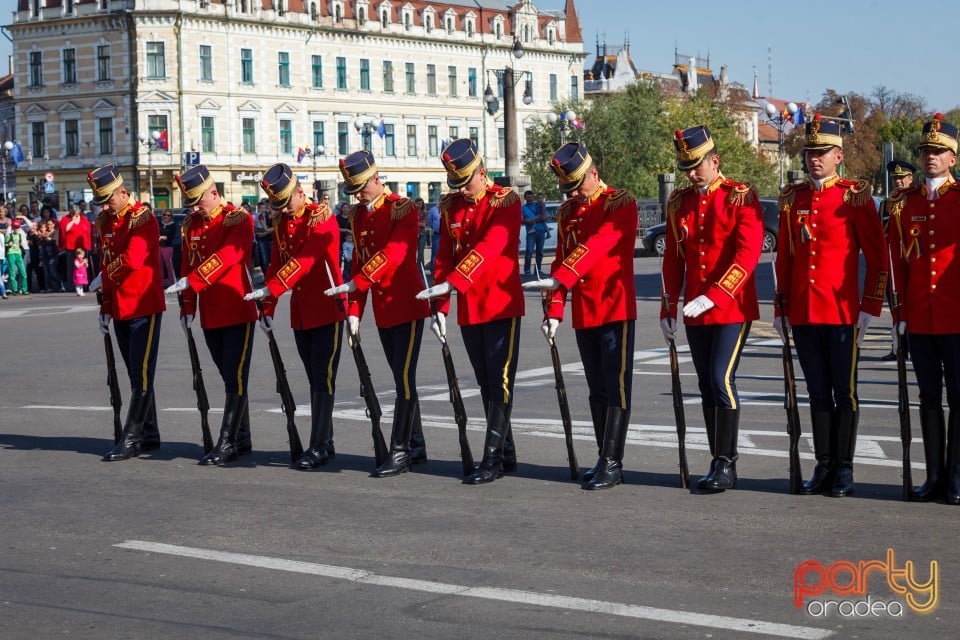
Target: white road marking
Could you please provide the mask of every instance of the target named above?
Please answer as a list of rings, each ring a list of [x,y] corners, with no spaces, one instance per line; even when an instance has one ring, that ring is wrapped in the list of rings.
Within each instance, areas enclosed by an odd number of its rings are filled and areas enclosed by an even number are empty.
[[[830,630],[679,610],[675,610],[505,588],[467,586],[441,582],[388,576],[349,567],[294,561],[270,557],[133,540],[113,545],[118,548],[281,571],[317,576],[356,583],[443,595],[465,597],[558,609],[595,613],[674,624],[699,626],[720,630],[724,633],[735,632],[763,634],[777,637],[820,640],[834,635]]]
[[[98,307],[94,304],[85,304],[83,305],[53,306],[47,307],[36,307],[8,308],[0,311],[0,319],[7,318],[32,317],[56,315],[61,315],[71,313],[97,311]]]

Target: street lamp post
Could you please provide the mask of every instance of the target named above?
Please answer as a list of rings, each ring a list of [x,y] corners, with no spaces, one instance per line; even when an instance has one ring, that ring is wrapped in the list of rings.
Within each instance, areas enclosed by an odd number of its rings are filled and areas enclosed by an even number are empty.
[[[7,163],[6,165],[7,158],[14,145],[10,140],[3,142],[2,149],[2,153],[0,153],[0,170],[3,174],[2,181],[4,205],[6,206],[8,203],[7,176]]]
[[[152,162],[152,152],[158,146],[158,142],[161,136],[160,132],[155,130],[151,132],[149,136],[141,133],[138,137],[140,142],[147,146],[148,167],[149,189],[149,203],[152,211],[154,208],[154,192]]]
[[[517,72],[511,66],[507,66],[501,70],[493,70],[497,77],[501,80],[503,87],[505,165],[504,173],[509,185],[520,175],[519,155],[517,147],[517,117],[515,93],[515,86],[516,78],[524,72]],[[489,83],[484,93],[484,99],[488,106],[488,112],[492,115],[497,111],[496,98]],[[522,100],[527,106],[533,102],[532,82],[527,79]],[[524,50],[519,40],[515,38],[511,54],[518,60],[524,56]]]
[[[373,154],[373,145],[372,138],[373,134],[377,132],[382,124],[382,119],[378,116],[359,116],[353,121],[353,126],[361,136],[361,146],[366,150]]]
[[[788,123],[792,122],[791,118],[796,112],[798,108],[796,104],[791,102],[786,105],[787,116],[778,112],[777,108],[772,104],[768,102],[765,107],[765,111],[768,117],[768,123],[775,128],[778,134],[777,142],[778,146],[779,182],[780,189],[782,190],[785,184],[784,179],[784,132]]]
[[[313,181],[314,199],[319,201],[320,196],[319,195],[317,186],[319,182],[317,175],[317,156],[323,156],[325,153],[325,149],[323,145],[318,145],[310,151],[309,147],[306,151],[312,155],[313,167]]]
[[[557,114],[552,112],[547,115],[547,120],[549,124],[557,129],[559,136],[559,147],[564,145],[567,132],[572,131],[574,127],[573,123],[577,117],[576,111],[571,110],[566,110]]]

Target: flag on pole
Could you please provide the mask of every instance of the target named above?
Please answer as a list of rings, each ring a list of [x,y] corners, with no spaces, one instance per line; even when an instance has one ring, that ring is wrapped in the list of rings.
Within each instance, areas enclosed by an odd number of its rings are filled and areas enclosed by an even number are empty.
[[[377,129],[377,135],[382,139],[385,137],[386,131],[384,122],[381,117]]]
[[[794,122],[795,126],[800,126],[805,124],[805,119],[802,105],[798,105],[797,111],[795,113],[793,117]]]
[[[301,147],[298,148],[297,157],[297,163],[300,164],[306,155],[307,153],[305,149]]]
[[[169,147],[167,130],[162,130],[157,140],[156,145],[158,149],[163,150],[167,150]]]
[[[14,142],[12,147],[10,151],[10,156],[13,161],[17,164],[24,161],[25,157],[21,146],[19,142]]]

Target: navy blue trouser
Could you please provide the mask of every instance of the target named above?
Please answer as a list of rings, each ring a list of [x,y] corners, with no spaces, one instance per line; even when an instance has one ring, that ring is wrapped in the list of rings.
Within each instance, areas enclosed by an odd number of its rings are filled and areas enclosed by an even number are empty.
[[[857,382],[857,370],[858,350],[855,327],[851,325],[799,325],[792,327],[798,360],[805,378],[812,412],[830,412],[834,410],[858,411]]]
[[[298,351],[305,368],[310,387],[311,397],[316,390],[333,396],[335,392],[335,381],[340,358],[343,322],[337,322],[310,329],[293,330]]]
[[[686,325],[685,330],[694,366],[697,373],[701,402],[704,408],[717,408],[740,409],[735,377],[741,354],[751,326],[751,322],[741,323],[719,324],[695,326]]]
[[[944,380],[946,382],[947,402],[951,411],[960,410],[960,334],[931,335],[909,333],[909,350],[919,389],[920,408],[941,410],[942,406]]]
[[[397,398],[407,400],[416,400],[418,396],[416,388],[416,372],[421,344],[424,322],[423,318],[391,327],[378,329],[379,334],[386,358],[393,374]]]
[[[226,394],[247,395],[250,361],[254,330],[254,322],[248,322],[219,328],[203,330],[204,337],[212,358],[217,367],[225,387]]]
[[[628,415],[631,407],[634,356],[635,328],[635,320],[626,320],[574,331],[588,386],[590,403],[622,408]]]
[[[142,392],[152,391],[155,372],[162,315],[159,313],[126,321],[114,321],[114,329],[116,334],[118,347],[127,369],[130,382],[132,389],[138,389]]]
[[[496,402],[508,407],[513,405],[513,389],[517,366],[521,318],[517,317],[504,319],[472,325],[461,326],[461,332],[465,347],[476,377],[485,406],[488,402]]]

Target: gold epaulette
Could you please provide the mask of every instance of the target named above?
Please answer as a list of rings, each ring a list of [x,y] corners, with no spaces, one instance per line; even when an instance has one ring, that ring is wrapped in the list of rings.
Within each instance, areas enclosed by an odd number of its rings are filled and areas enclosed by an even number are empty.
[[[611,211],[627,205],[632,201],[635,205],[636,200],[627,189],[618,189],[609,194],[604,205],[604,211]]]
[[[735,206],[751,205],[756,200],[758,196],[749,183],[740,183],[726,178],[723,183],[725,187],[729,187],[731,191],[727,199],[728,203]]]
[[[320,203],[314,205],[313,209],[310,212],[310,216],[308,222],[308,226],[312,227],[318,224],[321,224],[330,219],[333,214],[329,207],[326,204]]]
[[[856,180],[840,179],[837,184],[847,189],[846,190],[843,197],[844,201],[852,206],[857,207],[864,206],[870,202],[872,198],[872,192],[869,181],[865,180]]]
[[[887,211],[890,216],[899,219],[901,213],[906,203],[906,198],[908,194],[921,191],[919,185],[911,185],[911,186],[894,190],[889,197],[886,203]]]
[[[225,205],[222,210],[222,214],[224,215],[224,226],[233,226],[244,221],[247,217],[248,214],[242,208],[238,208],[227,205]]]
[[[392,220],[396,221],[401,219],[412,211],[418,210],[414,202],[408,198],[404,197],[393,201],[392,205],[391,218]]]
[[[152,215],[142,204],[138,203],[135,206],[131,207],[128,213],[129,223],[129,230],[137,229],[148,221]]]
[[[490,205],[495,208],[499,208],[519,204],[520,198],[516,191],[508,187],[504,187],[498,190],[490,190]]]
[[[195,211],[186,215],[181,225],[181,234],[185,236],[184,232],[188,230],[195,219],[201,215],[201,214]]]
[[[780,192],[778,207],[781,211],[791,209],[794,200],[796,192],[808,186],[804,181],[803,183],[796,183],[785,185]]]
[[[671,216],[675,215],[679,208],[681,200],[687,193],[691,191],[692,187],[685,187],[683,188],[674,190],[668,199],[666,207],[667,211],[667,216]]]
[[[456,192],[449,192],[441,197],[440,201],[438,206],[441,214],[445,216],[449,213],[450,208],[459,194]]]
[[[576,206],[574,198],[569,198],[562,202],[557,211],[557,216],[558,220],[562,220],[566,218],[570,211],[572,211]]]

